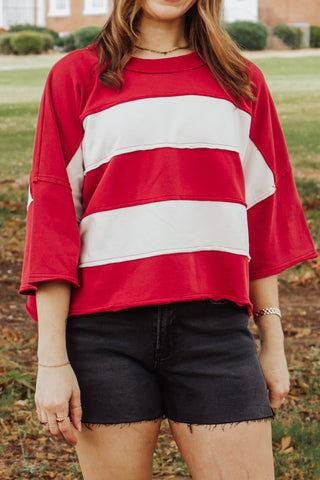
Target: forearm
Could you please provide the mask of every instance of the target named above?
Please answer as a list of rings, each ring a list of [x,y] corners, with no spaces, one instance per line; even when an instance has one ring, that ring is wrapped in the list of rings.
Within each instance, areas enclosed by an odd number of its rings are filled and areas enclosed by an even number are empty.
[[[37,309],[38,315],[38,358],[40,363],[49,364],[58,364],[63,363],[68,360],[66,348],[66,338],[65,334],[66,324],[66,320],[68,316],[71,290],[71,285],[67,283],[55,282],[42,282],[39,286],[36,296]]]
[[[270,307],[279,307],[279,301],[277,275],[268,277],[256,280],[250,281],[250,298],[253,304],[254,312],[258,311],[263,308]],[[265,344],[269,344],[275,346],[282,346],[284,338],[281,322],[280,318],[277,315],[272,314],[261,317],[256,321],[260,337]]]

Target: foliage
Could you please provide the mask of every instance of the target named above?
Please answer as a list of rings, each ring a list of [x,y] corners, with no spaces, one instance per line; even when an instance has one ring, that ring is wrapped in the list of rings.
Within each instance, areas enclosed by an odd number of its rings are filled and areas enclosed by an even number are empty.
[[[12,50],[10,42],[11,35],[7,33],[2,33],[0,36],[0,54],[7,55],[13,53]]]
[[[60,37],[59,41],[57,45],[59,47],[60,47],[63,52],[68,52],[72,51],[76,49],[75,41],[75,37],[74,33],[72,33],[65,36]]]
[[[13,33],[10,38],[10,44],[12,49],[14,53],[19,54],[41,53],[44,48],[45,42],[41,34],[36,32],[26,31],[20,31],[22,32]]]
[[[302,44],[303,34],[302,30],[300,28],[284,24],[280,24],[282,25],[277,25],[274,29],[274,34],[278,37],[286,44],[292,48],[297,49],[301,48]]]
[[[263,50],[266,46],[268,31],[265,25],[260,22],[242,21],[237,21],[230,23],[226,24],[226,29],[231,38],[243,49],[248,50]]]
[[[73,33],[63,36],[61,36],[56,44],[64,52],[69,52],[78,49],[85,48],[94,42],[97,36],[101,29],[100,27],[96,26],[87,26],[89,27],[84,27]]]
[[[314,179],[296,178],[296,184],[299,195],[302,200],[304,209],[320,209],[320,179]]]
[[[88,46],[93,43],[94,43],[95,39],[101,30],[101,27],[95,26],[90,26],[88,27],[84,27],[75,32],[74,36],[75,38],[75,45],[76,49],[86,48]]]
[[[33,31],[40,33],[49,34],[53,37],[54,41],[54,45],[59,39],[59,33],[51,29],[45,28],[47,27],[42,27],[34,25],[28,24],[18,24],[10,27],[9,32]]]
[[[12,53],[19,54],[40,53],[52,49],[59,38],[58,33],[52,30],[27,24],[28,25],[18,25],[12,26],[7,34],[2,34],[0,42],[0,53],[5,54],[10,54]]]
[[[314,48],[319,48],[320,46],[320,26],[314,26],[314,25],[310,27],[310,46]]]
[[[47,51],[53,48],[54,46],[54,39],[51,34],[47,33],[42,33],[41,35],[44,43],[43,50],[43,51]]]

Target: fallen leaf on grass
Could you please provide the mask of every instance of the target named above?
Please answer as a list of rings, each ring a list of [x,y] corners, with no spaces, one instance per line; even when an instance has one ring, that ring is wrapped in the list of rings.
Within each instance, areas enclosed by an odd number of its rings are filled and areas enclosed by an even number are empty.
[[[18,406],[28,406],[29,401],[27,400],[19,400],[14,403],[14,404]]]
[[[290,447],[284,450],[282,450],[278,453],[283,454],[292,454],[293,452],[293,447]]]
[[[295,327],[289,326],[289,327],[285,329],[286,333],[291,335],[297,338],[309,337],[310,336],[312,331],[311,328],[305,328]]]
[[[290,436],[286,436],[281,439],[281,447],[280,451],[284,451],[285,450],[289,447],[291,442],[291,438]]]
[[[36,344],[38,336],[37,332],[33,337],[28,340],[28,344]]]
[[[6,339],[16,341],[21,339],[22,337],[22,335],[17,332],[10,330],[6,327],[6,326],[2,328],[2,333]]]
[[[19,439],[17,438],[19,438],[17,434],[13,434],[15,435],[10,435],[4,438],[8,441],[15,441]]]

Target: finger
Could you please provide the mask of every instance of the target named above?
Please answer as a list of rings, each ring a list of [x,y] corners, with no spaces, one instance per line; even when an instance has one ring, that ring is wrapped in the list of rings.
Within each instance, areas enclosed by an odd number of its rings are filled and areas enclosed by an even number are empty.
[[[80,390],[77,391],[72,393],[72,395],[70,399],[70,407],[71,419],[74,426],[80,431],[81,431],[81,426],[82,410],[80,398]]]
[[[82,409],[81,405],[74,407],[70,407],[70,410],[71,420],[74,426],[77,430],[81,432],[82,430],[82,426],[81,422],[82,416]]]
[[[275,410],[276,409],[280,408],[280,407],[283,403],[287,394],[286,392],[281,391],[281,392],[270,389],[269,392],[269,399],[271,407]]]
[[[35,408],[37,415],[38,419],[40,423],[45,421],[44,418],[43,413],[41,409],[41,407],[38,401],[35,398]]]
[[[57,415],[58,418],[63,418],[63,420],[59,421],[58,424],[59,431],[65,440],[73,445],[77,445],[77,439],[72,428],[72,424],[69,416],[64,415],[64,416]]]
[[[44,410],[45,409],[42,409],[40,404],[38,402],[37,405],[37,413],[40,426],[44,431],[49,432],[48,418]]]
[[[51,414],[48,416],[48,420],[49,432],[55,437],[65,441],[69,442],[73,445],[76,445],[77,440],[72,430],[70,420],[67,413],[65,411],[64,414]],[[58,422],[56,418],[64,418],[64,422]]]
[[[276,398],[271,395],[269,395],[269,398],[270,404],[273,410],[275,411],[281,406],[282,400],[277,397]]]
[[[60,433],[58,425],[55,414],[50,413],[49,415],[48,413],[48,424],[50,433],[54,436],[59,436]]]

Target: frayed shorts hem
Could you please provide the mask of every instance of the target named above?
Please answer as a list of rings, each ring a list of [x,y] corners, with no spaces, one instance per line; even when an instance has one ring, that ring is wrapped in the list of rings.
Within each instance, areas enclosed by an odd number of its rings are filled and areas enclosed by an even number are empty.
[[[166,419],[176,424],[182,424],[187,425],[192,434],[192,427],[201,426],[211,430],[221,426],[223,430],[229,426],[231,427],[236,426],[242,423],[261,422],[267,422],[272,420],[275,416],[274,412],[272,415],[251,418],[247,418],[239,420],[225,421],[219,421],[214,423],[200,422],[191,422],[187,420],[176,419],[166,415],[165,414],[156,416],[156,417],[148,419],[137,420],[115,423],[106,423],[86,422],[82,422],[82,426],[83,425],[90,430],[92,430],[97,427],[110,427],[114,426],[122,428],[129,426],[134,425],[152,422],[154,423],[158,423],[158,421],[166,420]]]

